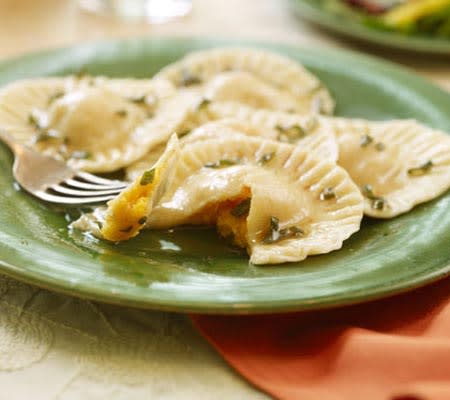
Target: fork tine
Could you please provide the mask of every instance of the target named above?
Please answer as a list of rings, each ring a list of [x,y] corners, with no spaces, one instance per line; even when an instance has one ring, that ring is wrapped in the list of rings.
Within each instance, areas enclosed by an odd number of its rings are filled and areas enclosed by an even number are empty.
[[[124,183],[123,181],[106,179],[97,176],[86,172],[85,172],[80,171],[75,174],[75,177],[79,177],[84,180],[88,183],[93,183],[101,185],[105,185],[110,186],[115,184],[119,185],[123,185]]]
[[[48,193],[44,191],[37,191],[35,194],[37,197],[47,202],[56,203],[64,205],[78,205],[94,203],[99,203],[107,201],[113,199],[116,195],[108,195],[88,197],[67,197],[55,195]]]
[[[103,190],[79,190],[73,189],[63,186],[56,184],[48,186],[47,190],[50,189],[55,192],[60,193],[64,195],[84,197],[106,195],[116,195],[120,193],[121,189],[116,188]]]
[[[86,183],[83,181],[79,181],[75,179],[67,179],[62,183],[66,184],[71,187],[82,189],[89,189],[98,190],[105,189],[103,190],[112,189],[120,190],[125,188],[129,185],[126,183],[117,181],[117,183],[109,185],[102,185],[98,184]]]

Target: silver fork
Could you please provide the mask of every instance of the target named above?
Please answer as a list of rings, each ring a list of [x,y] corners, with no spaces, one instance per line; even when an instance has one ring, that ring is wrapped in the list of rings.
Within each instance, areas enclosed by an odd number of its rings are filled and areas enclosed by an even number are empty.
[[[48,202],[69,205],[78,205],[104,202],[117,196],[128,184],[122,181],[106,179],[84,172],[75,170],[69,167],[63,162],[41,154],[24,145],[15,142],[7,131],[0,127],[0,140],[6,143],[14,154],[13,175],[18,184],[26,191],[38,198]]]

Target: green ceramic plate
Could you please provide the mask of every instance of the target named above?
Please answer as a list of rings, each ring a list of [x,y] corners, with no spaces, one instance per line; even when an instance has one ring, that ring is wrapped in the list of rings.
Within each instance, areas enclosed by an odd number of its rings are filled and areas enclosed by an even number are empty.
[[[403,216],[390,221],[365,220],[361,231],[345,242],[344,249],[326,255],[312,257],[301,263],[284,266],[257,267],[249,265],[246,255],[231,249],[210,229],[182,229],[171,231],[149,231],[128,242],[117,245],[92,240],[80,234],[69,234],[65,216],[14,188],[11,172],[12,155],[0,145],[0,271],[30,283],[82,297],[127,305],[170,310],[216,313],[259,313],[332,307],[384,297],[420,286],[450,274],[450,193]],[[395,117],[416,118],[432,126],[450,131],[449,95],[428,83],[400,68],[352,53],[300,49],[283,45],[199,39],[134,39],[136,40],[98,43],[32,55],[4,63],[0,67],[0,85],[16,79],[40,75],[67,74],[85,66],[90,73],[114,76],[148,77],[164,65],[195,49],[233,44],[242,44],[269,48],[301,61],[327,84],[337,100],[339,115],[384,119]]]
[[[440,38],[411,36],[407,36],[402,34],[378,30],[367,26],[363,24],[355,18],[324,10],[321,6],[324,0],[289,0],[294,11],[299,15],[327,29],[352,38],[359,39],[379,45],[417,52],[447,55],[450,55],[450,40]]]

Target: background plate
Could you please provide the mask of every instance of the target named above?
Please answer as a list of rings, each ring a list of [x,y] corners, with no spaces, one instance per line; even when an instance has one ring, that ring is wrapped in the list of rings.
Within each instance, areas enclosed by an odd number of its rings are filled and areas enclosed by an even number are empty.
[[[148,231],[134,239],[118,245],[92,240],[80,234],[69,234],[64,213],[58,213],[33,198],[15,189],[11,175],[12,156],[6,148],[0,145],[0,271],[28,282],[74,295],[109,302],[149,308],[216,313],[254,313],[323,308],[365,301],[408,290],[443,277],[450,273],[450,193],[407,214],[389,221],[364,220],[362,230],[346,241],[342,250],[325,255],[312,257],[303,262],[284,266],[257,267],[248,265],[248,257],[227,247],[210,229],[163,231]],[[164,65],[195,49],[236,44],[263,47],[288,55],[302,62],[325,82],[337,100],[337,114],[380,119],[396,117],[415,118],[434,127],[450,131],[449,95],[430,84],[398,67],[351,53],[300,49],[281,45],[221,40],[160,38],[97,43],[26,56],[0,65],[0,85],[21,78],[41,75],[64,74],[86,67],[90,73],[117,76],[149,77]]]
[[[439,38],[427,37],[409,36],[393,32],[378,30],[367,26],[361,23],[356,19],[321,9],[322,0],[289,0],[293,9],[298,15],[307,19],[323,27],[346,36],[388,47],[391,47],[416,52],[447,55],[450,55],[450,40]]]

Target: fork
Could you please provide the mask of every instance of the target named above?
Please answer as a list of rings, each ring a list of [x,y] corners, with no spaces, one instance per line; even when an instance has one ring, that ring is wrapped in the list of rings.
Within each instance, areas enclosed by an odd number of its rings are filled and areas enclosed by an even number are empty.
[[[17,143],[5,129],[0,128],[0,139],[10,148],[14,155],[13,175],[17,183],[27,192],[44,201],[66,205],[78,205],[104,202],[117,196],[128,184],[122,181],[102,178],[92,174],[72,169],[63,162],[41,154],[24,145]]]

